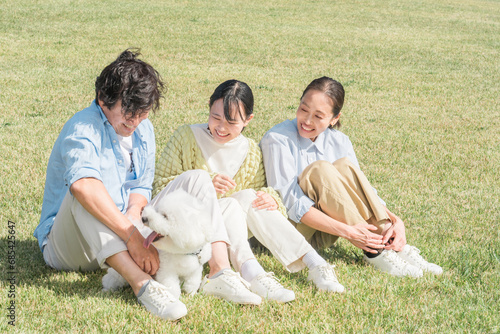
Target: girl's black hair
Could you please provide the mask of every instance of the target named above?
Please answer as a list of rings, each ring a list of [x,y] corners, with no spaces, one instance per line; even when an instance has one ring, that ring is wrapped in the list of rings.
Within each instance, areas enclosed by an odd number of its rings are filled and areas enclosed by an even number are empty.
[[[234,121],[235,119],[230,114],[232,110],[237,110],[239,113],[242,120],[246,120],[249,116],[253,114],[254,100],[253,94],[251,88],[244,82],[232,79],[234,80],[227,80],[218,86],[210,97],[209,106],[211,108],[215,101],[222,98],[224,107],[224,116],[229,121]],[[243,107],[245,115],[241,114],[240,102]]]

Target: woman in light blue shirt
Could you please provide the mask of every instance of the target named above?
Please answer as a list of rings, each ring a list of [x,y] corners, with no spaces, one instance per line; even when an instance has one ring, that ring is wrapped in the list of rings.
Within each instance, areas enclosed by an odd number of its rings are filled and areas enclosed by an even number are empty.
[[[404,221],[387,209],[360,169],[353,147],[348,137],[339,131],[341,110],[344,102],[344,89],[340,83],[328,77],[322,77],[312,81],[303,92],[295,119],[283,122],[275,126],[265,134],[260,144],[262,150],[268,184],[279,192],[288,211],[289,218],[294,222],[296,227],[315,248],[327,247],[331,245],[341,236],[365,252],[365,261],[382,271],[398,276],[421,277],[426,270],[435,274],[442,274],[442,268],[426,261],[420,256],[417,248],[406,244]]]

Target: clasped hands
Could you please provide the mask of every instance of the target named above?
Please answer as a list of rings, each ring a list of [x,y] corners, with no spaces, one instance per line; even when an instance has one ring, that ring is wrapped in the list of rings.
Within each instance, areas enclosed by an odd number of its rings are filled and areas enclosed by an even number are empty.
[[[376,226],[366,223],[352,226],[354,232],[348,240],[355,246],[369,253],[376,253],[381,249],[385,249],[397,251],[401,251],[406,243],[404,222],[398,217],[394,216],[391,223],[387,224],[382,233],[383,234],[378,234],[371,232],[377,230]]]

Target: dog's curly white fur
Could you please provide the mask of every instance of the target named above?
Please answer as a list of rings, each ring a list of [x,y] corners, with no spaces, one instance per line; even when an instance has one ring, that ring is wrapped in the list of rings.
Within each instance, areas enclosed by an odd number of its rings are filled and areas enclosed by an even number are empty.
[[[203,266],[211,257],[211,248],[212,226],[205,205],[191,195],[182,190],[177,190],[162,198],[154,207],[148,205],[144,209],[142,215],[143,222],[151,228],[160,238],[153,243],[158,250],[160,259],[160,267],[156,274],[155,280],[167,287],[176,298],[180,297],[182,281],[182,290],[191,295],[196,293],[201,283]],[[116,271],[110,268],[102,280],[104,291],[115,290],[128,284]],[[155,234],[146,238],[148,246]]]

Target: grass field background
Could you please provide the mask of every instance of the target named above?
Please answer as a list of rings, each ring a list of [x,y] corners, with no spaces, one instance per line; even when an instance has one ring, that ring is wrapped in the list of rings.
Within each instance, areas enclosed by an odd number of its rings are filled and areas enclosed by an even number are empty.
[[[342,1],[155,1],[3,0],[0,4],[0,248],[1,293],[0,332],[215,332],[299,332],[410,333],[465,332],[498,333],[500,329],[500,288],[500,105],[500,2],[491,0]],[[344,240],[321,253],[332,263],[347,293],[334,295],[317,292],[306,280],[308,271],[290,275],[267,251],[257,251],[258,259],[297,295],[295,302],[285,305],[265,301],[260,307],[243,307],[205,296],[183,297],[190,314],[175,324],[155,318],[137,303],[130,288],[114,294],[101,293],[102,271],[87,273],[53,271],[45,266],[33,233],[40,216],[47,162],[53,144],[64,123],[76,112],[88,106],[94,97],[94,80],[101,70],[127,47],[140,47],[143,57],[161,73],[168,87],[160,112],[150,117],[155,127],[159,152],[178,125],[207,121],[209,96],[220,82],[233,78],[245,81],[254,89],[256,115],[245,133],[257,141],[274,124],[294,116],[302,90],[312,79],[327,74],[343,83],[347,94],[342,116],[342,131],[351,138],[363,170],[392,210],[406,221],[408,242],[419,247],[428,259],[443,266],[445,273],[439,277],[425,276],[419,280],[395,278],[375,271],[363,263],[361,252]],[[14,299],[9,297],[8,266],[8,221],[15,222],[17,282]],[[16,326],[9,326],[7,305],[14,300],[16,306]]]

